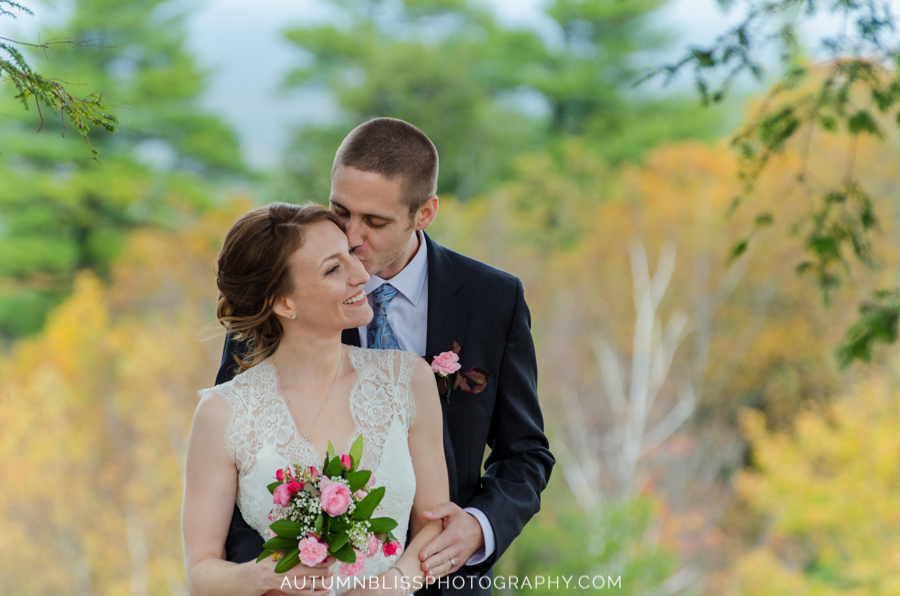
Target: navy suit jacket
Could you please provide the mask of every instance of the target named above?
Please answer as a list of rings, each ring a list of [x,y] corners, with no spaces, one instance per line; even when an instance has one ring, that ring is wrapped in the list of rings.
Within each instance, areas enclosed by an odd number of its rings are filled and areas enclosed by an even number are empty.
[[[462,348],[459,354],[462,371],[478,366],[491,374],[485,390],[478,394],[454,390],[447,401],[440,397],[444,422],[444,447],[448,470],[451,502],[480,509],[490,521],[495,535],[495,550],[487,560],[477,566],[464,566],[435,586],[420,590],[419,594],[487,595],[491,593],[485,575],[492,577],[491,568],[540,508],[540,496],[547,484],[555,461],[543,430],[543,420],[537,393],[537,366],[530,317],[519,278],[438,245],[425,234],[428,250],[428,311],[426,353],[432,356],[451,349],[455,340]],[[226,559],[242,563],[256,558],[262,550],[263,539],[248,525],[236,507],[226,543]],[[238,372],[233,355],[236,343],[227,338],[216,384],[230,380]],[[358,329],[345,330],[341,340],[350,345],[359,345]],[[486,448],[491,449],[485,461]]]

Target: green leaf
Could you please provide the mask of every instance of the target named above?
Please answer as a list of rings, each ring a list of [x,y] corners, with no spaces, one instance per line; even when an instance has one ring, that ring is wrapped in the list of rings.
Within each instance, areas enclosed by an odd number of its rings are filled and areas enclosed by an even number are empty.
[[[352,563],[356,562],[356,554],[352,547],[348,544],[346,544],[336,552],[330,553],[340,561],[346,563]]]
[[[368,520],[381,501],[385,493],[385,487],[378,487],[369,492],[369,493],[357,506],[353,514],[353,520]]]
[[[327,447],[327,455],[331,457],[335,457],[335,450],[333,445],[331,441],[329,439]]]
[[[389,532],[399,525],[394,519],[386,517],[380,517],[378,518],[373,518],[369,520],[371,532],[376,533]]]
[[[774,216],[770,213],[764,213],[756,216],[755,223],[757,227],[771,226],[774,222]]]
[[[304,526],[296,522],[289,520],[278,520],[270,525],[270,528],[280,537],[286,537],[295,539],[300,537],[303,533]]]
[[[860,214],[860,222],[865,230],[874,228],[878,225],[878,221],[871,199],[865,198],[862,203],[862,208]]]
[[[314,523],[315,530],[318,535],[321,534],[324,523],[324,516],[320,513],[317,517]]]
[[[851,117],[848,121],[848,127],[851,134],[867,133],[882,138],[881,130],[875,121],[867,111],[861,110]]]
[[[271,494],[274,494],[275,489],[280,485],[284,483],[277,481],[275,482],[271,483],[267,486],[267,488]]]
[[[333,519],[329,527],[329,532],[332,533],[340,532],[348,530],[350,527],[350,523],[343,519]]]
[[[275,573],[283,573],[295,567],[299,562],[299,548],[295,547],[287,552],[277,563],[275,567]]]
[[[710,51],[704,51],[696,49],[692,49],[692,55],[698,63],[699,66],[703,68],[708,68],[716,65],[716,63],[713,57],[713,53]]]
[[[860,306],[860,314],[859,318],[846,333],[845,340],[836,352],[836,357],[841,368],[845,368],[855,361],[870,362],[875,343],[883,343],[890,344],[896,342],[898,335],[898,322],[900,322],[900,303],[893,301],[886,304],[867,302]]]
[[[341,475],[342,467],[340,459],[336,457],[332,457],[328,462],[327,466],[324,472],[325,475],[329,477],[336,477]]]
[[[727,264],[730,264],[746,252],[749,244],[749,240],[745,238],[736,243],[732,248],[726,261]]]
[[[298,546],[298,541],[295,539],[278,536],[273,538],[272,538],[264,543],[264,548],[271,551],[287,551]]]
[[[266,549],[260,554],[256,560],[257,564],[258,563],[267,557],[273,555],[273,551],[268,550]]]
[[[370,470],[361,470],[349,473],[347,479],[349,483],[350,492],[354,492],[365,487],[371,477],[372,473]]]
[[[840,257],[840,243],[835,236],[814,234],[809,237],[807,243],[808,247],[821,259],[828,260],[838,260]]]
[[[329,552],[334,553],[338,551],[349,542],[349,535],[345,532],[336,534],[332,534],[326,537],[325,541],[329,544]]]
[[[362,456],[363,448],[363,436],[359,435],[354,441],[349,451],[349,456],[351,457],[352,463],[351,472],[355,472],[357,469]]]

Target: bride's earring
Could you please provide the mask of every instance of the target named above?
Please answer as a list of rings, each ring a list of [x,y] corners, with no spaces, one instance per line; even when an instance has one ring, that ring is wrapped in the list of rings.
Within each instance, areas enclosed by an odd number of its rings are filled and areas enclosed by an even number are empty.
[[[292,320],[296,319],[296,313],[292,313],[291,318]]]

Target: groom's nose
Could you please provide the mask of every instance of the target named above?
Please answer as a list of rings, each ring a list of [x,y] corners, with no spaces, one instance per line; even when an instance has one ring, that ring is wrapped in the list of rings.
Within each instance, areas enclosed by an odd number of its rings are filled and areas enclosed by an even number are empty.
[[[347,223],[346,231],[349,241],[350,246],[353,251],[364,243],[363,233],[362,235],[363,226],[352,218]]]

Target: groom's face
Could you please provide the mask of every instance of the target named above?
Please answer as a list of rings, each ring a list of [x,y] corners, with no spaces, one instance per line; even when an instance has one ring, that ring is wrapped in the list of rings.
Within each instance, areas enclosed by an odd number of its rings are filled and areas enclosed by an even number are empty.
[[[351,167],[339,166],[333,175],[330,202],[330,208],[340,219],[348,236],[353,254],[358,257],[369,274],[389,279],[400,272],[416,249],[418,245],[414,232],[416,228],[415,221],[410,220],[408,207],[403,200],[401,179],[390,180],[377,173],[361,171]]]

